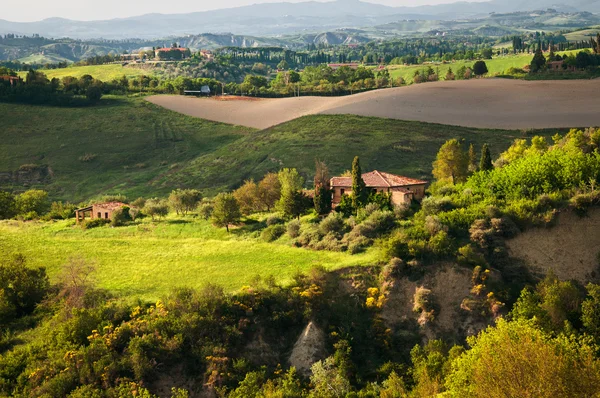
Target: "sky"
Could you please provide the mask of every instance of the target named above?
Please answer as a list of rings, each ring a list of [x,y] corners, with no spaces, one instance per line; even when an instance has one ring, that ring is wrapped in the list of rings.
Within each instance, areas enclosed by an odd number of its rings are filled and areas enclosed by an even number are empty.
[[[36,21],[51,17],[58,17],[79,20],[99,20],[135,16],[150,13],[183,13],[212,10],[222,8],[228,8],[266,2],[301,2],[301,0],[180,0],[170,2],[163,0],[28,0],[23,2],[15,1],[7,1],[1,8],[0,19],[18,22],[25,22]],[[451,3],[459,0],[362,0],[392,6],[415,6],[431,4]]]

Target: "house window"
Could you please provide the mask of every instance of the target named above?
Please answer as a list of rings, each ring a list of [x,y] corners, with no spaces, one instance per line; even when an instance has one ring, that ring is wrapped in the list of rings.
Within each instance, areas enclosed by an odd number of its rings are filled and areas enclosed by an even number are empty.
[[[109,217],[109,213],[107,212],[105,212],[105,218],[108,219]]]
[[[97,214],[97,218],[101,218],[101,212],[98,212]]]
[[[343,196],[345,193],[345,189],[341,189],[340,191],[340,195]]]

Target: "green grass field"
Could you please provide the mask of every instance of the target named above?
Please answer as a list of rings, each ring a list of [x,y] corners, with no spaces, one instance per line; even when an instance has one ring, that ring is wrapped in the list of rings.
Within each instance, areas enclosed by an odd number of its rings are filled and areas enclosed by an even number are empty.
[[[600,26],[596,26],[589,29],[580,30],[572,32],[565,34],[565,37],[570,41],[588,41],[591,37],[595,38],[598,33],[600,33]]]
[[[296,167],[311,183],[315,158],[322,159],[328,164],[332,173],[341,173],[350,168],[353,157],[360,154],[365,170],[378,169],[420,178],[431,179],[431,165],[440,146],[450,138],[463,138],[479,147],[484,143],[489,143],[494,154],[504,151],[514,139],[523,136],[521,131],[486,130],[375,118],[339,115],[308,116],[262,131],[206,121],[175,113],[153,105],[140,98],[105,98],[97,107],[65,108],[8,104],[0,104],[0,112],[3,116],[0,138],[2,153],[7,155],[0,157],[0,172],[16,171],[24,165],[33,164],[49,166],[53,174],[49,182],[37,186],[50,192],[52,198],[76,202],[108,194],[122,193],[131,198],[142,196],[164,196],[176,187],[195,187],[210,195],[239,186],[245,179],[262,177],[266,172],[279,170],[283,167]],[[21,191],[31,186],[15,183],[1,188]],[[549,136],[557,131],[539,132]],[[93,160],[85,161],[86,155]]]
[[[320,115],[304,117],[261,131],[250,134],[212,153],[199,157],[180,170],[168,176],[169,181],[183,184],[191,178],[202,186],[235,186],[243,179],[251,178],[258,179],[268,171],[275,171],[283,167],[295,167],[311,182],[313,177],[315,159],[321,159],[326,162],[332,174],[338,174],[350,169],[354,156],[360,155],[363,170],[377,169],[423,179],[431,180],[432,165],[438,150],[445,141],[452,138],[462,138],[480,148],[484,143],[488,143],[495,155],[505,150],[515,139],[524,136],[521,131],[479,129],[348,115]],[[550,137],[557,130],[535,132]]]
[[[403,66],[389,66],[391,76],[394,78],[402,77],[407,83],[412,83],[415,71],[420,71],[431,66],[434,70],[439,68],[439,75],[442,80],[450,67],[456,73],[458,69],[464,66],[468,67],[473,65],[475,61],[469,61],[461,60],[450,63],[444,64],[421,65]],[[499,57],[485,61],[489,71],[489,76],[492,76],[502,74],[507,70],[513,67],[520,68],[530,63],[532,56],[528,54],[523,55],[519,55]]]
[[[107,98],[102,100],[100,106],[75,108],[5,104],[0,104],[2,119],[0,133],[1,144],[0,171],[15,171],[25,164],[48,165],[54,174],[50,183],[42,187],[52,192],[53,197],[75,202],[109,192],[126,192],[131,195],[159,195],[170,191],[175,185],[156,182],[162,177],[168,181],[168,176],[190,161],[205,153],[211,153],[248,133],[250,129],[226,125],[183,116],[151,104],[142,99]],[[88,154],[94,159],[87,162],[81,159]],[[15,185],[15,189],[25,189],[20,185]]]
[[[144,75],[150,75],[153,73],[138,68],[125,66],[125,67],[119,64],[110,64],[108,65],[76,66],[71,66],[66,68],[56,69],[45,69],[40,71],[47,75],[48,78],[61,78],[69,76],[79,78],[85,75],[90,75],[102,81],[110,81],[114,79],[118,79],[125,75],[129,78]],[[27,73],[25,72],[21,72],[21,76]],[[28,62],[36,62],[32,60]]]
[[[399,66],[389,66],[390,74],[393,78],[402,77],[406,83],[412,83],[415,72],[427,69],[430,65],[434,70],[439,69],[439,73],[440,79],[444,79],[449,67],[455,72],[463,66],[471,67],[476,61],[469,61],[461,60],[450,63],[442,64]],[[489,71],[488,76],[492,77],[504,74],[509,68],[522,68],[531,62],[533,55],[529,54],[520,54],[518,55],[512,55],[497,57],[485,61]],[[561,52],[558,54],[575,54],[580,50]]]
[[[265,243],[249,234],[234,230],[231,234],[212,226],[209,222],[188,217],[190,219],[169,219],[159,222],[143,221],[131,226],[116,228],[102,227],[86,231],[74,225],[74,220],[47,223],[7,221],[0,222],[0,251],[5,257],[19,252],[27,257],[29,266],[45,266],[53,282],[59,277],[62,267],[71,258],[82,258],[93,263],[96,268],[95,277],[97,285],[108,290],[121,297],[135,299],[154,300],[176,287],[187,287],[198,288],[209,283],[220,285],[229,290],[239,289],[257,275],[265,277],[273,274],[278,282],[287,283],[297,271],[306,271],[318,264],[332,270],[346,267],[374,264],[379,256],[376,248],[359,255],[293,248],[285,243]]]

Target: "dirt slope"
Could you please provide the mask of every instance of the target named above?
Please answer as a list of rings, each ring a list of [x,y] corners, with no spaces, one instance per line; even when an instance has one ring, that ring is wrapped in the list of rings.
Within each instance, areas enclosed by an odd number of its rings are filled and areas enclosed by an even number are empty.
[[[368,92],[346,97],[309,97],[274,99],[231,100],[227,101],[176,96],[154,96],[147,98],[150,102],[181,113],[210,120],[262,129],[310,114],[350,114],[481,128],[523,129],[535,128],[586,127],[600,125],[600,114],[596,111],[600,103],[600,80],[548,81],[528,81],[497,79],[477,79],[465,81],[436,82]]]
[[[507,241],[508,246],[511,256],[524,260],[534,273],[542,276],[551,270],[562,280],[576,280],[584,284],[591,281],[597,281],[600,276],[598,272],[600,265],[600,209],[592,209],[587,216],[582,218],[571,212],[559,214],[555,227],[532,229],[519,235],[514,239]]]

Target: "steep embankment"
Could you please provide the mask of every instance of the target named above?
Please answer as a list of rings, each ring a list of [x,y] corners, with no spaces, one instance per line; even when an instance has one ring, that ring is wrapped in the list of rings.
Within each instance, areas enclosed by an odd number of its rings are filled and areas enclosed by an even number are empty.
[[[537,275],[543,275],[552,270],[560,280],[569,280],[573,279],[583,284],[597,280],[600,275],[599,271],[600,265],[600,209],[593,209],[583,218],[572,212],[565,212],[560,214],[554,226],[547,228],[537,228],[529,230],[508,241],[507,243],[511,256],[523,260],[533,273]]]
[[[467,81],[446,81],[373,91],[345,97],[309,97],[274,99],[222,100],[188,98],[180,96],[155,96],[147,98],[150,102],[181,113],[210,120],[263,129],[310,114],[348,114],[482,128],[528,129],[533,128],[561,128],[594,126],[600,124],[600,115],[597,111],[597,93],[600,88],[600,80],[558,81],[529,81],[494,79],[478,79]]]

